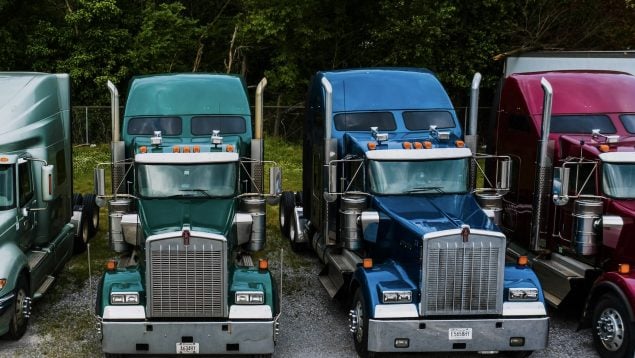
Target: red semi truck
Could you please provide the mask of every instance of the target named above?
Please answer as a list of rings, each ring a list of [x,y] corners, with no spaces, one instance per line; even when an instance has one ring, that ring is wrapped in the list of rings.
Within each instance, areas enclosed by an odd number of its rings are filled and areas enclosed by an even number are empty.
[[[583,303],[582,322],[592,328],[595,346],[602,357],[634,357],[635,344],[635,75],[635,53],[578,53],[534,54],[508,58],[495,120],[487,139],[488,152],[514,157],[511,191],[500,198],[501,227],[509,239],[508,254],[512,258],[527,255],[543,286],[546,300],[553,306],[570,306],[577,301]]]

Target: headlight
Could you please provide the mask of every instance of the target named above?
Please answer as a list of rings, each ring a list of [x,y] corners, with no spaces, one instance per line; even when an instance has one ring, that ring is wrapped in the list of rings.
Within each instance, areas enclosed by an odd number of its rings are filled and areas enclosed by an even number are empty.
[[[412,292],[410,291],[384,291],[383,294],[383,303],[408,303],[412,302]]]
[[[110,303],[114,305],[128,305],[139,304],[139,293],[135,292],[113,292],[110,296]]]
[[[508,296],[509,301],[534,301],[538,300],[538,288],[510,288]]]
[[[240,292],[235,292],[235,304],[247,305],[251,304],[255,305],[256,304],[264,304],[264,293],[259,291],[244,291]]]

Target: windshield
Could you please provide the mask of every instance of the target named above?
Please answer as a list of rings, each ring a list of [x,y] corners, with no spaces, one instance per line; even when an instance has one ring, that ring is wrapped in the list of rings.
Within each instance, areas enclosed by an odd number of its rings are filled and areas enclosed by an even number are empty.
[[[635,198],[635,163],[603,163],[603,190],[606,195],[615,198],[619,198],[630,199]]]
[[[237,163],[229,163],[183,164],[179,165],[145,164],[138,165],[136,173],[138,186],[138,194],[145,198],[163,198],[194,197],[198,198],[229,197],[234,196],[237,188],[237,176],[236,171]]]
[[[458,158],[454,159],[409,161],[379,161],[373,160],[369,161],[369,174],[371,191],[378,194],[455,193],[466,193],[468,186],[468,158]]]
[[[14,173],[12,165],[0,165],[0,210],[7,210],[15,207],[14,192],[13,186],[14,180]]]

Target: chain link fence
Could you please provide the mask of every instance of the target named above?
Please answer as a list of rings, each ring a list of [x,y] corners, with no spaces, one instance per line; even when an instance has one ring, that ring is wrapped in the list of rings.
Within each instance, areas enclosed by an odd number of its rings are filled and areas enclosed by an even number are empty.
[[[74,145],[107,143],[111,141],[111,111],[110,106],[74,106],[72,110],[72,136]],[[288,141],[297,142],[302,141],[304,116],[304,103],[291,106],[264,106],[264,130],[266,136],[276,136]],[[484,133],[488,128],[490,112],[491,107],[479,107],[479,133]],[[469,110],[467,107],[457,107],[456,112],[462,126],[466,129]]]

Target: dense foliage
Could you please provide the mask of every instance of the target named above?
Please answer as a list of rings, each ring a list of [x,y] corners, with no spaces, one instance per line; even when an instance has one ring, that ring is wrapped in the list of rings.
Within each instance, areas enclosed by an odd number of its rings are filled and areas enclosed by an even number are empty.
[[[436,71],[460,106],[467,100],[466,89],[473,73],[478,70],[484,74],[486,88],[493,88],[501,63],[492,59],[499,54],[532,49],[601,50],[630,49],[635,40],[634,5],[633,0],[487,0],[471,1],[449,0],[302,0],[207,0],[158,1],[143,0],[0,0],[0,62],[2,70],[28,70],[71,73],[75,105],[107,104],[106,80],[113,80],[124,91],[129,78],[137,74],[198,71],[244,73],[249,84],[255,84],[264,74],[269,78],[268,102],[288,105],[302,101],[308,80],[315,70],[367,66],[411,66],[426,67]]]

